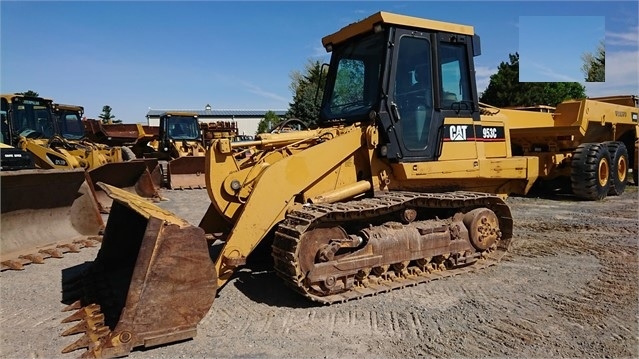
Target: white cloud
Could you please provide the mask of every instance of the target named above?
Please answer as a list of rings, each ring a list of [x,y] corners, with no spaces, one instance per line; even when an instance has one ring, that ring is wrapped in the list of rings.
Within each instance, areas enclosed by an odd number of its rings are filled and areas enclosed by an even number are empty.
[[[577,82],[580,80],[569,76],[559,73],[548,67],[542,64],[536,63],[532,63],[533,67],[536,68],[538,74],[543,76],[545,79],[537,81],[546,81],[567,82]],[[521,69],[521,62],[520,64],[520,71]],[[521,71],[520,73],[520,79],[521,77]]]
[[[626,32],[607,32],[605,35],[605,42],[607,45],[626,46],[639,46],[639,27],[635,27],[630,29]]]
[[[241,85],[249,92],[262,97],[279,101],[287,105],[290,99],[291,98],[284,97],[278,94],[271,92],[267,91],[256,85],[242,80]]]
[[[490,80],[490,76],[497,73],[497,68],[492,68],[485,66],[476,66],[475,69],[476,75],[476,79],[477,93],[481,93],[486,90],[489,84]]]
[[[586,83],[587,95],[591,97],[626,94],[639,94],[639,51],[620,51],[616,52],[606,52],[606,63],[605,82],[601,83]]]

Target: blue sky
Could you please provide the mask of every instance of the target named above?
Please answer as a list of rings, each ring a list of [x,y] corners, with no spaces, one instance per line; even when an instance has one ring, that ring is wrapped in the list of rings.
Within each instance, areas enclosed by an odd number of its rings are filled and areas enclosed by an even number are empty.
[[[525,82],[553,82],[557,81],[578,82],[583,80],[584,75],[581,69],[583,63],[582,55],[587,52],[595,55],[599,42],[605,40],[605,16],[519,16],[519,44],[520,66],[519,80]],[[545,28],[551,31],[540,31]]]
[[[586,83],[588,96],[639,93],[638,54],[638,1],[555,1],[551,2],[529,1],[318,1],[228,1],[169,2],[165,1],[69,1],[2,1],[0,5],[0,92],[8,93],[33,90],[60,103],[83,105],[88,117],[98,117],[104,105],[110,105],[115,116],[125,122],[144,122],[148,109],[203,109],[207,103],[216,109],[238,109],[285,110],[292,100],[290,72],[302,70],[309,59],[327,62],[329,57],[321,46],[322,37],[380,10],[474,26],[481,39],[483,54],[475,59],[479,92],[484,90],[500,62],[508,60],[508,54],[519,50],[521,17],[542,16],[603,17],[605,21],[606,59],[606,83]],[[564,68],[580,68],[581,62],[555,55],[559,44],[557,27],[538,26],[536,35],[554,45],[532,51],[529,56],[549,61],[539,63],[564,76],[579,76],[579,73],[562,72]],[[584,32],[584,37],[595,43],[599,36]]]

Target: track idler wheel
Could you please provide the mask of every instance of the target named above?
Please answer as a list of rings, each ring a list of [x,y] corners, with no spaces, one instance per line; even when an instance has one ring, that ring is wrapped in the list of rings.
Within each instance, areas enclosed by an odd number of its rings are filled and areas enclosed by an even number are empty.
[[[464,225],[467,227],[469,234],[469,238],[473,246],[480,251],[484,251],[492,247],[501,238],[501,232],[499,228],[499,221],[495,213],[489,209],[485,208],[477,208],[465,214],[463,220]]]

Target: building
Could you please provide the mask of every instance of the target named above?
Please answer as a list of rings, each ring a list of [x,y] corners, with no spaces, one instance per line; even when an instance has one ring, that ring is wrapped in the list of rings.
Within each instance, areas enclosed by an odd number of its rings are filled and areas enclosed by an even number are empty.
[[[201,110],[187,109],[149,109],[146,116],[148,126],[159,126],[159,118],[162,113],[170,111],[177,111],[194,112],[198,114],[198,118],[200,122],[209,123],[219,121],[232,121],[237,123],[238,130],[238,134],[243,135],[256,135],[259,122],[263,119],[268,110],[213,110],[210,105],[206,105],[205,109]],[[281,118],[285,118],[286,110],[269,110],[271,111]]]

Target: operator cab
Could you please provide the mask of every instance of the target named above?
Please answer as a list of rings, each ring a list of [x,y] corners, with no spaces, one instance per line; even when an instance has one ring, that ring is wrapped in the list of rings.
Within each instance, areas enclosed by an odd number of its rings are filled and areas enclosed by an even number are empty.
[[[160,117],[160,135],[164,140],[171,141],[169,140],[178,141],[199,141],[201,137],[200,132],[200,126],[197,114],[191,113],[163,113]]]
[[[444,119],[452,117],[480,119],[474,72],[473,57],[480,54],[479,37],[475,35],[472,27],[380,12],[366,19],[350,25],[322,39],[326,50],[332,54],[319,120],[320,126],[330,126],[335,123],[369,122],[374,118],[381,130],[382,155],[392,161],[409,162],[436,160],[444,134]]]
[[[53,104],[54,112],[59,130],[62,137],[69,140],[78,140],[84,138],[84,125],[82,121],[84,110],[82,106],[69,105],[57,104]]]
[[[52,101],[47,99],[18,95],[3,95],[1,99],[0,110],[2,114],[2,139],[4,144],[5,143],[16,147],[19,137],[34,138],[50,138],[54,136],[56,132],[56,126],[51,108],[52,108]]]

